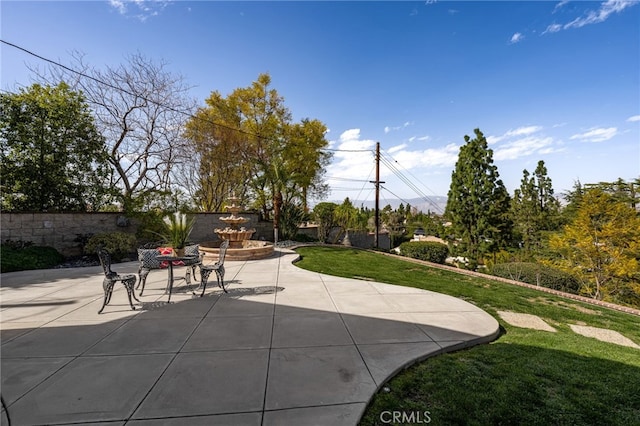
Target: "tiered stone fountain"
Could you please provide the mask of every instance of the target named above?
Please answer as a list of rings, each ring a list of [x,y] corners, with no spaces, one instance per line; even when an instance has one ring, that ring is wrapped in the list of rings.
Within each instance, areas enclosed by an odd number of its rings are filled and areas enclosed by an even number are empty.
[[[240,199],[234,195],[227,199],[232,204],[226,208],[232,215],[219,219],[227,225],[224,229],[215,228],[214,232],[219,236],[220,240],[229,240],[229,246],[225,260],[233,261],[236,260],[251,260],[260,259],[268,257],[272,254],[274,249],[273,244],[263,241],[251,240],[252,235],[255,233],[256,229],[247,229],[241,226],[250,220],[237,215],[242,208],[237,204]],[[219,242],[217,243],[202,243],[199,248],[209,257],[217,258],[219,251]]]

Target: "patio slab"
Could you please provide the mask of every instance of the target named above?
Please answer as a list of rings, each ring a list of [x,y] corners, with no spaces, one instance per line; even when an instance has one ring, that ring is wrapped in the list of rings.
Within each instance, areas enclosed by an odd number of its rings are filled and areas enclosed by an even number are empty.
[[[98,267],[2,274],[0,311],[2,392],[14,425],[74,424],[145,425],[318,425],[356,425],[372,395],[394,374],[414,362],[440,353],[494,340],[499,331],[498,322],[484,311],[462,300],[427,291],[362,280],[333,277],[303,270],[292,264],[298,254],[278,248],[272,257],[258,261],[229,262],[225,277],[229,292],[225,294],[212,282],[202,299],[191,294],[198,284],[177,286],[171,304],[167,304],[165,271],[154,271],[148,275],[145,291],[133,312],[129,307],[124,286],[116,286],[111,302],[100,316],[97,312],[102,303],[102,275]],[[136,273],[137,261],[113,265],[120,273]]]

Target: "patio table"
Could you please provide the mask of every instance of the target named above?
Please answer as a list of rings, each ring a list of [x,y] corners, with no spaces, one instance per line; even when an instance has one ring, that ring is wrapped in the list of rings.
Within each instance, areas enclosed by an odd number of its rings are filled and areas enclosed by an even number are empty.
[[[168,280],[166,293],[167,291],[169,295],[168,298],[168,304],[170,302],[173,286],[174,281],[184,279],[188,285],[190,283],[186,276],[184,277],[174,277],[173,266],[174,268],[174,262],[183,261],[192,261],[198,257],[192,255],[178,256],[166,255],[162,255],[155,258],[159,261],[168,261]],[[182,265],[175,265],[178,266],[184,266]]]

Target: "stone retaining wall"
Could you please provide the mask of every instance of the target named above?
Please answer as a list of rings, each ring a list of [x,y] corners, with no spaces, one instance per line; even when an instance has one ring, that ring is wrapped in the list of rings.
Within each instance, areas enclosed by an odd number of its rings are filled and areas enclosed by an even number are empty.
[[[65,256],[72,256],[81,254],[81,246],[79,242],[75,241],[79,235],[94,234],[109,232],[123,232],[135,234],[138,229],[139,223],[134,219],[130,219],[119,213],[99,212],[97,213],[3,213],[0,217],[0,241],[11,240],[31,241],[34,245],[50,246],[55,248]],[[215,241],[219,239],[214,232],[214,228],[223,228],[227,226],[218,218],[229,216],[229,213],[197,213],[194,228],[191,235],[193,242]],[[256,232],[252,238],[273,241],[273,228],[271,222],[258,222],[258,214],[240,213],[241,216],[250,219],[244,226],[248,228],[255,228]]]

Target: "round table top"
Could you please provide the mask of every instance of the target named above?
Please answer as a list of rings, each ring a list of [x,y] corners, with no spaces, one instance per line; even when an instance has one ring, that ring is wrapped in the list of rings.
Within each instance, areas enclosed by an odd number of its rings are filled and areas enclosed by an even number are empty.
[[[179,261],[192,260],[197,258],[199,256],[191,255],[180,256],[166,255],[158,255],[160,256],[156,256],[156,259],[160,261]]]

